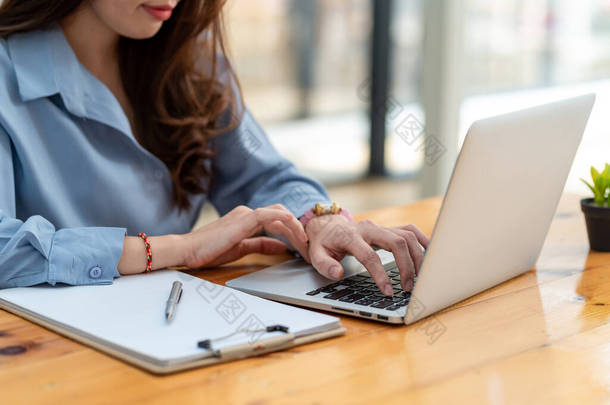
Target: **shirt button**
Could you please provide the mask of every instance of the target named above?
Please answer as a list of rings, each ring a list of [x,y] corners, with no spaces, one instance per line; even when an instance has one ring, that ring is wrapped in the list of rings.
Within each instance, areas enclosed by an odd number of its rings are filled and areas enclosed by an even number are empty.
[[[99,266],[95,266],[91,268],[89,272],[90,277],[95,279],[99,278],[102,274],[102,270]]]

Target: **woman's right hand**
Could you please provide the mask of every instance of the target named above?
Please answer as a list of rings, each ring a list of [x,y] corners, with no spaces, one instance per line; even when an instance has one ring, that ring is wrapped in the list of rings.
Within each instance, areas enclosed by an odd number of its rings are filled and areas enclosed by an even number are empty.
[[[280,204],[259,208],[253,210],[245,206],[238,206],[217,220],[183,236],[187,244],[186,249],[185,265],[190,268],[197,268],[207,266],[216,266],[236,260],[250,253],[273,254],[280,254],[285,252],[287,246],[279,240],[265,236],[251,237],[263,230],[285,237],[302,256],[308,259],[307,236],[302,225],[295,216]]]

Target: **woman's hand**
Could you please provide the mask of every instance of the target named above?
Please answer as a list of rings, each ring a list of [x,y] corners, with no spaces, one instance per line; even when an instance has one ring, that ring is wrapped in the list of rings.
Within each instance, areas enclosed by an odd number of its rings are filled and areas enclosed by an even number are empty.
[[[258,208],[253,210],[245,206],[238,206],[219,219],[196,230],[184,236],[187,244],[186,251],[185,265],[190,268],[196,268],[206,266],[215,266],[236,260],[250,253],[273,254],[280,254],[286,252],[286,245],[279,240],[264,236],[256,237],[251,237],[263,230],[285,237],[303,256],[307,258],[307,236],[301,224],[294,216],[279,203],[268,207]]]
[[[401,285],[404,290],[409,291],[413,288],[413,276],[418,273],[424,258],[423,248],[427,248],[429,241],[428,237],[414,225],[409,225],[390,228],[377,225],[373,221],[367,220],[356,222],[351,222],[341,215],[325,215],[311,219],[305,228],[309,239],[309,262],[316,268],[318,272],[330,279],[338,280],[343,277],[343,269],[339,261],[347,254],[351,254],[368,270],[381,292],[390,297],[394,290],[379,257],[370,245],[374,245],[392,252],[401,276]]]

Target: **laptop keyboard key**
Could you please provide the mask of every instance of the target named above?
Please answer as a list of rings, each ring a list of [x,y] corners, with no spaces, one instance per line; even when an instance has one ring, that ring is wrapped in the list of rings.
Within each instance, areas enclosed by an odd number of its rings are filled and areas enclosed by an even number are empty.
[[[382,300],[371,305],[369,306],[376,308],[384,308],[390,306],[394,304],[393,301],[386,299],[387,300]]]
[[[353,294],[340,298],[339,301],[346,302],[353,302],[364,298],[364,296],[360,294],[356,293],[354,294]]]
[[[343,297],[354,293],[354,291],[350,289],[344,289],[340,290],[324,296],[323,298],[331,299],[336,300]]]
[[[386,309],[384,310],[394,311],[400,308],[401,307],[396,305],[392,305],[390,306],[389,306],[383,309]]]
[[[364,298],[354,302],[356,304],[368,306],[376,301],[366,298]]]
[[[321,289],[317,289],[306,293],[308,295],[313,296],[319,294],[321,291]]]
[[[369,287],[369,286],[368,282],[358,282],[358,283],[352,286],[352,287],[357,288],[365,289]]]
[[[351,286],[356,284],[360,281],[358,280],[352,279],[351,277],[349,278],[347,278],[340,281],[339,284],[344,285],[345,285]]]
[[[320,291],[329,293],[338,291],[349,288],[349,286],[343,285],[336,285],[334,286],[329,286],[325,287]]]

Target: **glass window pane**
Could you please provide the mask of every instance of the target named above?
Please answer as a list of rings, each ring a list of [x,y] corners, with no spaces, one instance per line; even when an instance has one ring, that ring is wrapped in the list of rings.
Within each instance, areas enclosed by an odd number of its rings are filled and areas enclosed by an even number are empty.
[[[391,76],[389,94],[389,99],[387,104],[388,114],[386,118],[386,167],[390,175],[401,176],[413,174],[419,171],[423,162],[423,152],[419,149],[420,143],[412,140],[415,131],[424,130],[424,116],[419,99],[419,86],[422,67],[421,50],[423,29],[422,0],[394,0],[393,5],[391,32]]]
[[[368,169],[368,104],[358,97],[357,87],[368,74],[369,42],[371,21],[370,0],[258,0],[254,2],[229,3],[226,16],[232,57],[242,86],[246,103],[265,128],[279,151],[306,173],[328,182],[344,180],[359,177]]]

